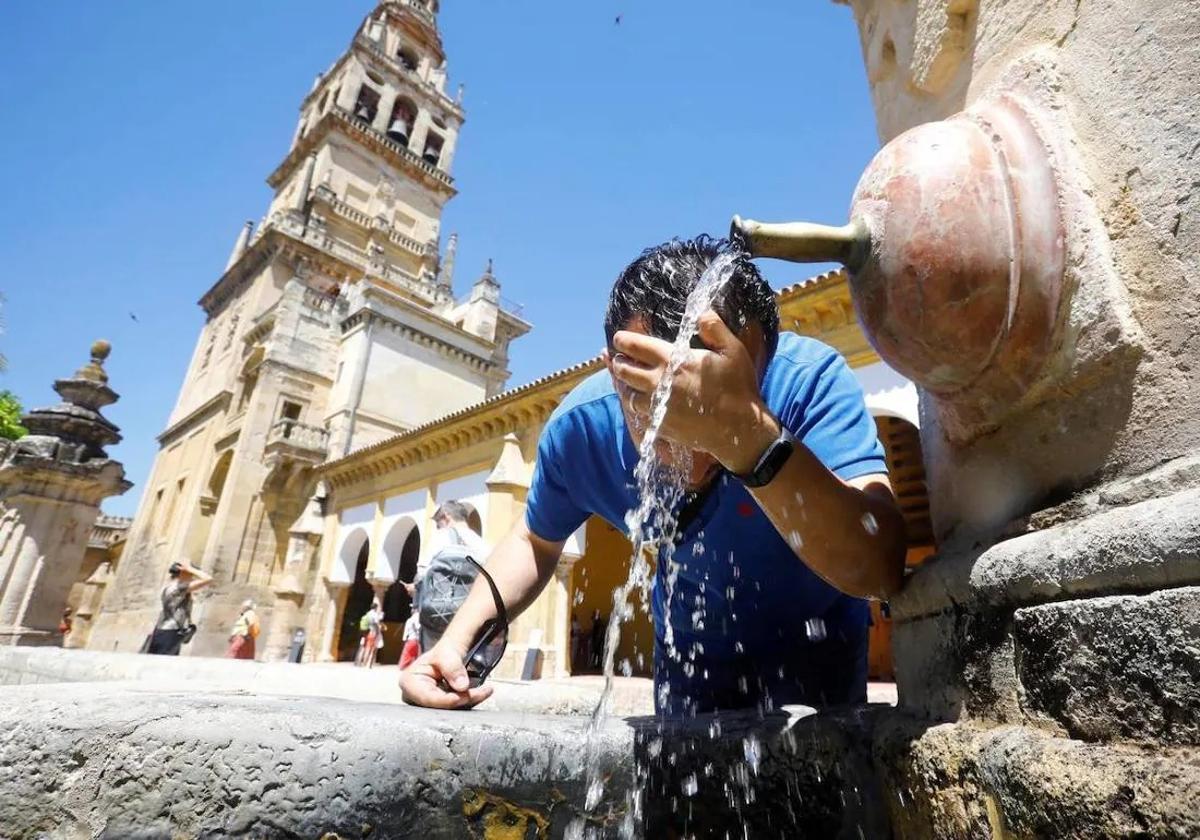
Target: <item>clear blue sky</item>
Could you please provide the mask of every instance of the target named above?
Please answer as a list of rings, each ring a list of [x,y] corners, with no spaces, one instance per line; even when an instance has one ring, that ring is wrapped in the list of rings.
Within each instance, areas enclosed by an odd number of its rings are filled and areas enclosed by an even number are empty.
[[[685,1],[445,0],[441,23],[453,84],[466,83],[466,121],[453,168],[459,192],[444,216],[443,233],[460,232],[455,291],[464,293],[491,256],[506,297],[522,303],[535,330],[513,346],[511,385],[515,386],[592,355],[602,346],[601,309],[613,276],[642,248],[679,234],[724,233],[733,212],[761,219],[843,222],[858,175],[878,145],[852,13],[828,0]],[[6,326],[0,345],[10,364],[0,383],[32,407],[56,401],[50,383],[81,366],[94,337],[111,339],[110,378],[122,400],[106,411],[126,437],[113,451],[137,487],[105,505],[111,513],[133,513],[203,320],[196,300],[218,277],[242,221],[261,217],[271,196],[263,180],[282,158],[296,125],[298,103],[313,81],[343,50],[372,0],[207,0],[197,3],[14,1],[0,10],[0,154],[4,175],[0,214],[0,281]],[[774,263],[763,265],[776,287],[798,281],[816,270]]]

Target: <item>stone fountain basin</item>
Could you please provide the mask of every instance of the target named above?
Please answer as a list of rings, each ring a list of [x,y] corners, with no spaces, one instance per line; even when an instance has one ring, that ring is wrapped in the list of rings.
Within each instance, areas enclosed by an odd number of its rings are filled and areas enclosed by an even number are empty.
[[[155,690],[118,683],[62,683],[0,688],[0,836],[7,838],[326,838],[538,838],[619,836],[631,789],[640,790],[642,837],[669,837],[668,830],[765,837],[990,837],[998,827],[1017,836],[1119,837],[1141,824],[1147,837],[1200,835],[1200,768],[1194,754],[1080,743],[1019,726],[976,728],[966,723],[933,725],[883,705],[823,713],[799,707],[767,716],[722,715],[715,733],[711,717],[664,726],[650,717],[613,718],[599,730],[593,755],[608,783],[596,814],[580,823],[586,778],[587,717],[494,712],[444,712],[331,698],[266,696],[239,691]]]

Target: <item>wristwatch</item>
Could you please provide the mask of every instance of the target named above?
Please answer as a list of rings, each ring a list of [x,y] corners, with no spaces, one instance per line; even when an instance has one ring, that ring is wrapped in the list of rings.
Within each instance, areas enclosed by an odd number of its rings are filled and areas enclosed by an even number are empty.
[[[794,451],[797,441],[788,429],[780,424],[781,432],[778,438],[770,444],[760,457],[753,469],[747,474],[734,474],[747,488],[759,488],[767,485],[776,475],[787,461]]]

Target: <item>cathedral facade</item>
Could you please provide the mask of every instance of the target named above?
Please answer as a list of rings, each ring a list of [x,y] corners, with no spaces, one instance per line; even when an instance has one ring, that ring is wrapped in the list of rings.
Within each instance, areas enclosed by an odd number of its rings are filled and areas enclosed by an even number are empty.
[[[301,102],[298,128],[282,161],[266,179],[275,193],[262,222],[242,229],[223,273],[199,300],[207,318],[169,420],[118,566],[91,627],[88,647],[99,650],[137,650],[158,614],[160,590],[171,562],[186,558],[215,576],[214,594],[198,600],[193,614],[200,630],[187,652],[207,656],[221,651],[242,599],[254,598],[268,628],[267,656],[274,656],[301,621],[313,576],[293,561],[319,541],[309,532],[316,490],[315,467],[498,394],[508,379],[508,347],[531,326],[501,306],[499,285],[489,265],[467,293],[456,299],[453,272],[456,236],[441,244],[442,207],[456,193],[450,170],[464,114],[460,98],[446,93],[447,64],[437,24],[437,0],[386,0],[368,15],[345,50]]]

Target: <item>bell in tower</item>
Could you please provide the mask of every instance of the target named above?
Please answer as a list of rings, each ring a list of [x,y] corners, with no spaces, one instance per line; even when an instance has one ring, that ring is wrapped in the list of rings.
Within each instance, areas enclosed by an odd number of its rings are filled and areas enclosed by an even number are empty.
[[[407,146],[409,135],[409,127],[403,120],[396,118],[391,123],[386,133],[389,138],[402,145]]]

